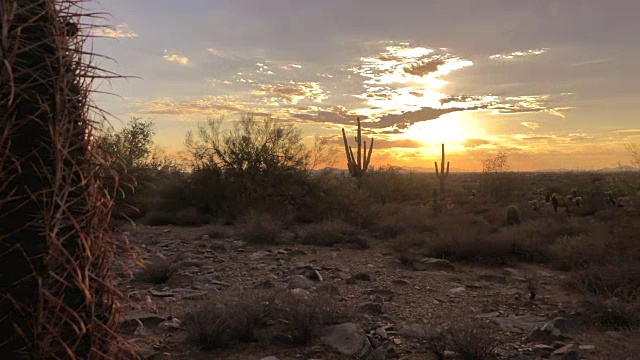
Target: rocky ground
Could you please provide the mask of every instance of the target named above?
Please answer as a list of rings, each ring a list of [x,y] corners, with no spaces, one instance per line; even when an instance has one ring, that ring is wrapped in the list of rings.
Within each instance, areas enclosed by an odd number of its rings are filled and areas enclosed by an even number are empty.
[[[524,360],[545,359],[618,359],[623,360],[640,359],[640,334],[636,332],[602,332],[576,325],[577,298],[562,287],[563,273],[538,266],[515,264],[509,267],[473,267],[430,258],[413,264],[402,264],[391,250],[388,241],[372,240],[368,249],[304,246],[289,242],[285,233],[281,245],[249,245],[238,239],[219,237],[214,228],[150,227],[139,225],[122,227],[123,234],[140,249],[143,258],[147,260],[167,259],[174,271],[164,284],[157,285],[123,276],[118,279],[118,287],[125,297],[120,333],[133,344],[142,357],[157,359],[304,359],[430,359],[423,334],[443,323],[472,318],[491,327],[490,335],[500,341],[495,358]],[[256,343],[237,345],[223,351],[201,351],[187,340],[185,317],[217,293],[242,288],[269,288],[296,296],[315,296],[320,292],[331,295],[337,306],[347,307],[357,314],[345,324],[323,328],[310,346],[297,346]],[[454,360],[457,355],[448,350],[447,356]],[[530,301],[532,288],[537,295]]]

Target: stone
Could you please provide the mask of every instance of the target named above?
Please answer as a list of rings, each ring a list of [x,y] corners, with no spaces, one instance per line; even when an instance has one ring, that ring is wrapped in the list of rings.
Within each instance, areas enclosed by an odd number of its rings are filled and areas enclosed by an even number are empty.
[[[219,253],[225,252],[228,250],[226,244],[221,242],[214,242],[208,247],[215,252],[221,252]]]
[[[504,284],[507,282],[507,278],[505,275],[497,274],[482,274],[478,276],[479,279],[490,283]]]
[[[322,276],[319,272],[318,270],[313,270],[309,272],[308,277],[310,279],[316,281],[321,282],[323,281],[323,277]]]
[[[372,297],[372,298],[377,296],[377,297],[381,298],[383,302],[391,301],[394,298],[395,294],[392,290],[388,289],[368,289],[363,292],[363,293]]]
[[[134,339],[129,341],[131,348],[132,352],[136,359],[149,359],[153,358],[156,354],[156,352],[152,345],[146,342],[140,341],[135,341],[139,339]]]
[[[163,330],[176,330],[181,328],[181,321],[178,319],[174,317],[167,319],[159,324],[158,327],[159,328]]]
[[[367,355],[364,359],[365,360],[386,360],[387,358],[387,350],[382,347],[377,347]]]
[[[300,296],[302,297],[307,298],[310,296],[310,292],[304,289],[298,288],[296,288],[289,291],[296,296]]]
[[[160,323],[165,320],[165,318],[157,314],[152,313],[144,311],[134,311],[127,313],[123,314],[120,319],[120,326],[126,327],[132,325],[137,325],[141,324],[146,327],[156,326]]]
[[[231,243],[230,248],[232,250],[237,250],[242,248],[246,246],[246,242],[241,240],[236,240]]]
[[[297,249],[293,249],[286,254],[291,257],[295,257],[307,255],[307,253],[303,250]]]
[[[370,275],[366,273],[358,273],[353,276],[354,279],[362,281],[373,281],[373,277]]]
[[[206,234],[201,237],[201,241],[211,241],[213,240],[211,236],[207,234]]]
[[[359,305],[358,310],[361,313],[372,315],[378,315],[383,313],[383,303],[375,302],[366,302]]]
[[[258,251],[254,253],[253,252],[250,256],[249,254],[249,259],[255,261],[260,259],[268,255],[269,255],[269,253],[264,251]]]
[[[280,360],[277,357],[273,356],[266,356],[268,357],[264,357],[259,360]]]
[[[584,344],[586,345],[579,345],[578,348],[580,351],[589,352],[595,352],[596,350],[596,349],[595,345],[588,345]]]
[[[275,288],[277,286],[269,279],[267,279],[255,285],[254,286],[253,288],[255,289],[262,290],[266,290]]]
[[[443,259],[431,258],[425,258],[418,261],[413,262],[413,268],[418,271],[435,270],[455,270],[455,266],[448,261]]]
[[[326,283],[316,288],[316,293],[327,296],[336,299],[342,298],[340,290],[338,287],[332,284],[331,284]]]
[[[406,325],[401,327],[398,331],[398,335],[411,339],[423,339],[427,338],[428,333],[425,324],[414,324],[412,325]]]
[[[461,294],[466,292],[466,291],[465,287],[458,287],[451,289],[448,291],[452,294]]]
[[[442,271],[437,272],[433,271],[429,271],[425,273],[437,280],[449,282],[449,281],[456,282],[461,282],[462,278],[458,275]]]
[[[392,282],[393,285],[402,286],[409,286],[411,285],[409,281],[402,279],[396,279],[392,280]]]
[[[288,283],[288,288],[291,289],[298,289],[296,288],[305,289],[310,289],[314,287],[314,282],[306,277],[301,275],[294,275],[289,278]]]
[[[529,315],[524,316],[504,317],[493,318],[492,321],[505,331],[523,334],[532,331],[534,328],[543,326],[545,322],[545,318],[541,317]]]
[[[351,356],[362,357],[372,351],[372,347],[366,335],[359,325],[354,323],[345,323],[340,325],[328,326],[320,329],[318,338],[320,342],[328,346],[334,350],[344,355]]]
[[[577,351],[577,346],[574,344],[569,344],[552,352],[550,356],[549,355],[549,360],[579,360],[580,358]]]

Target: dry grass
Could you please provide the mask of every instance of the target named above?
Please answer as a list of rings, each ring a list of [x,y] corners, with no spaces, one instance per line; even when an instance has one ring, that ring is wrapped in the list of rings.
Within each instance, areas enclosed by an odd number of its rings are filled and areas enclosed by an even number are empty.
[[[349,318],[350,314],[345,308],[322,296],[307,297],[280,291],[270,291],[249,290],[217,293],[212,299],[187,317],[186,327],[191,341],[204,349],[217,349],[224,348],[236,343],[246,343],[259,341],[263,333],[277,333],[287,335],[293,344],[307,344],[311,342],[319,326],[336,324]]]
[[[464,360],[481,360],[493,358],[496,349],[502,343],[494,335],[495,329],[493,329],[483,322],[472,318],[463,317],[442,326],[442,330],[437,328],[424,331],[425,338],[429,352],[437,359],[442,360],[449,358],[445,353],[447,350],[456,353],[457,358]]]
[[[261,212],[251,212],[237,221],[236,226],[237,230],[236,234],[249,243],[254,243],[273,244],[277,242],[285,227],[283,220],[275,217],[270,214]]]
[[[142,269],[134,274],[133,282],[149,283],[156,285],[160,285],[166,283],[176,271],[173,260],[158,258],[154,258],[154,259],[146,263]]]

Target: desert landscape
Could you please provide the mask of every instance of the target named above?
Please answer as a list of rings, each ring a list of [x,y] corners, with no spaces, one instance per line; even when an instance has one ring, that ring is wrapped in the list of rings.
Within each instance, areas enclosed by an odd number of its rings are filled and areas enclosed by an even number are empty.
[[[182,359],[279,360],[640,360],[640,129],[638,125],[639,1],[461,0],[298,0],[178,1],[0,0],[0,353],[5,359],[42,360]]]

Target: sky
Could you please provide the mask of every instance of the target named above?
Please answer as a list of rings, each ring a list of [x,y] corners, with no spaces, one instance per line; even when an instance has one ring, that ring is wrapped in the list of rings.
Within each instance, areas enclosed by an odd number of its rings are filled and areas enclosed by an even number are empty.
[[[118,96],[98,95],[95,102],[116,117],[110,121],[116,128],[132,116],[153,120],[157,129],[156,143],[169,152],[183,150],[185,134],[212,117],[224,116],[231,123],[242,113],[269,114],[286,123],[295,123],[308,139],[322,135],[337,147],[342,145],[341,128],[353,136],[356,117],[361,116],[364,135],[375,138],[371,165],[428,168],[440,157],[440,144],[444,143],[453,170],[480,171],[482,160],[506,151],[512,171],[555,169],[587,170],[629,164],[630,158],[624,144],[640,144],[639,100],[640,96],[640,23],[636,18],[640,8],[638,0],[321,0],[103,0],[89,8],[112,14],[96,24],[111,26],[94,29],[94,51],[112,58],[98,61],[101,67],[132,77],[99,84],[99,89]],[[339,157],[335,167],[346,167],[346,159]]]

